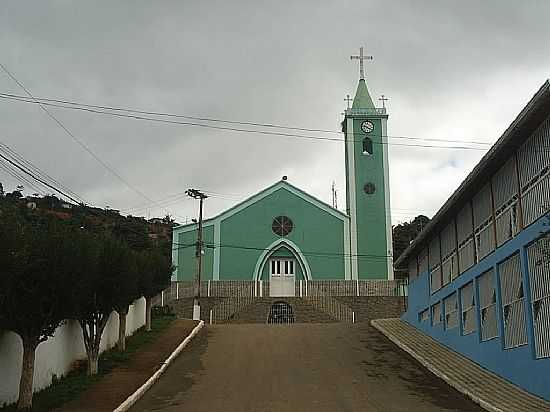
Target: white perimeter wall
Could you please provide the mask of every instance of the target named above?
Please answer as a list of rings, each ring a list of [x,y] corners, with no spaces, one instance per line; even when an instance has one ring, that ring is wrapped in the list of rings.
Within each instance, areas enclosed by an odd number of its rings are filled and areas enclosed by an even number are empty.
[[[59,327],[53,336],[39,345],[36,351],[36,356],[33,387],[35,392],[51,385],[53,375],[60,377],[68,373],[74,361],[86,358],[86,354],[81,329],[77,321],[71,320]],[[20,337],[16,333],[5,331],[0,331],[0,406],[16,402],[18,398],[19,383],[21,372],[21,366],[23,350]],[[130,335],[139,328],[145,325],[145,298],[140,298],[131,305],[127,316],[126,335]],[[114,346],[118,340],[118,327],[119,321],[117,312],[113,312],[110,317],[102,336],[101,345],[101,352]]]

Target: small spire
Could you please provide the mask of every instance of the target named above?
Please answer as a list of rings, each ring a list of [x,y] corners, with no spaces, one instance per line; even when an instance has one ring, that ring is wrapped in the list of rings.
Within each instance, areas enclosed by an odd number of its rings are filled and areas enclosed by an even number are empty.
[[[353,102],[352,109],[371,109],[376,108],[371,97],[368,90],[365,79],[360,79],[355,96]]]

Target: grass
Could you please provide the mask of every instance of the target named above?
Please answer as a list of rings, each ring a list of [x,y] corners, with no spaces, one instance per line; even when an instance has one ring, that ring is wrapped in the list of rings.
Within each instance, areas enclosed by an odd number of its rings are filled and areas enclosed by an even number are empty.
[[[80,362],[79,366],[63,377],[53,383],[47,388],[39,392],[34,394],[32,412],[48,412],[76,398],[85,390],[108,374],[115,368],[125,363],[141,348],[153,342],[171,323],[176,318],[171,315],[156,316],[152,320],[152,332],[146,332],[144,327],[135,332],[133,335],[127,338],[127,345],[126,352],[122,353],[117,351],[116,347],[104,352],[100,357],[99,362],[99,374],[93,377],[88,377],[86,371],[86,362]],[[17,412],[16,405],[11,405],[4,407],[0,407],[0,412]]]

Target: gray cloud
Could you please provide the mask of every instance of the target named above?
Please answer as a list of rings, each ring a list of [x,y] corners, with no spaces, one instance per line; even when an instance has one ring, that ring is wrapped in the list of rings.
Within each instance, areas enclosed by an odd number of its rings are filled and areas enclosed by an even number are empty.
[[[547,76],[550,58],[549,2],[535,1],[523,3],[496,0],[481,2],[428,1],[348,2],[173,2],[3,2],[0,17],[1,60],[36,96],[195,115],[337,130],[346,92],[354,94],[358,69],[348,58],[363,43],[376,59],[366,67],[372,96],[389,95],[389,135],[495,141]],[[208,201],[207,214],[215,213],[287,174],[292,182],[329,202],[331,180],[337,180],[341,207],[344,203],[343,145],[331,142],[316,142],[280,137],[246,134],[114,118],[52,108],[52,112],[81,140],[130,182],[152,199],[162,199],[193,186],[224,194]],[[147,202],[105,170],[35,106],[0,100],[0,139],[92,203],[124,210]],[[484,153],[480,152],[390,146],[393,222],[436,210]],[[182,217],[195,215],[194,202],[180,201],[165,209]],[[0,73],[0,91],[22,94],[21,90],[5,75]],[[141,213],[162,214],[164,209],[153,206]],[[0,171],[0,182],[16,183]]]

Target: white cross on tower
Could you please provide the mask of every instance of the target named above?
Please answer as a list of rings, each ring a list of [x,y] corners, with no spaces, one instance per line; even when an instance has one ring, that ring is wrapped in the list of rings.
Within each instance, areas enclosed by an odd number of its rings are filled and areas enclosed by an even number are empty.
[[[364,79],[365,78],[364,65],[364,60],[372,60],[374,56],[365,56],[364,53],[364,48],[360,46],[360,50],[359,55],[354,55],[350,56],[350,60],[358,59],[360,63],[360,79]]]

